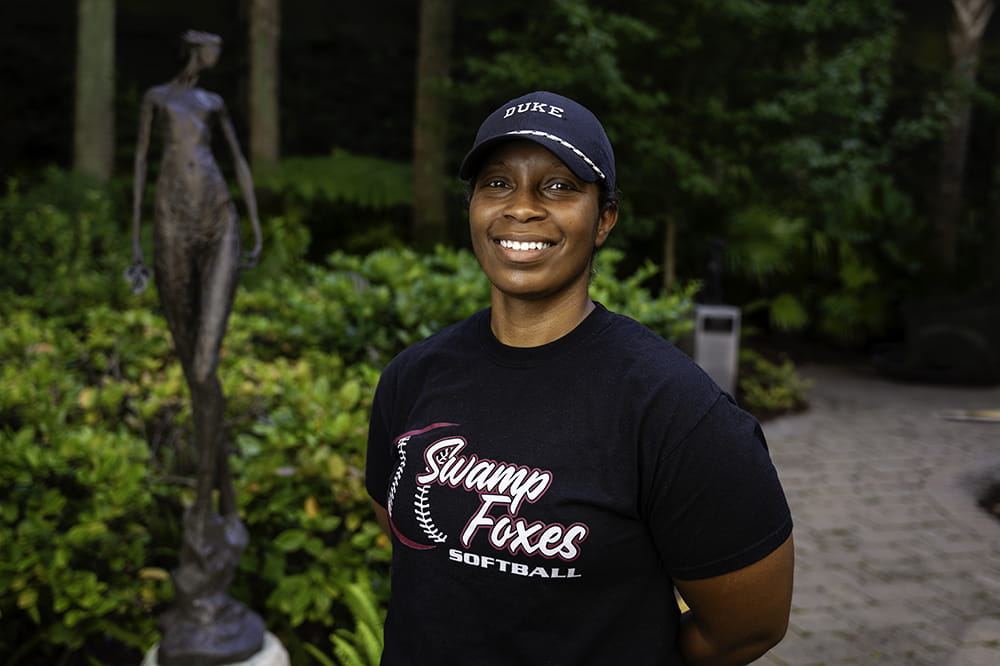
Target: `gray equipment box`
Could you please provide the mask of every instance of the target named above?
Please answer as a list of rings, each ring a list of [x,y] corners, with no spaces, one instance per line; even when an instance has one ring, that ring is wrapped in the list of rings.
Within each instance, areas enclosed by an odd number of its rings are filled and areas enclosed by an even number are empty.
[[[695,320],[690,353],[695,362],[726,392],[733,394],[737,385],[740,329],[741,317],[739,308],[725,305],[696,305],[694,313]]]

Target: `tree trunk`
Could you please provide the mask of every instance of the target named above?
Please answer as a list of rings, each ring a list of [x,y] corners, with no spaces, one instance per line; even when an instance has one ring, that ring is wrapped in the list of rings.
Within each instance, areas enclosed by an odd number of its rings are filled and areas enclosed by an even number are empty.
[[[91,174],[102,180],[107,180],[112,173],[114,160],[114,83],[115,49],[115,0],[78,0],[77,56],[76,86],[74,116],[74,169]]]
[[[413,132],[414,202],[412,221],[413,242],[420,247],[426,248],[447,240],[447,189],[445,176],[450,54],[452,35],[453,0],[422,0],[420,10],[415,108]]]
[[[941,159],[936,197],[932,212],[931,256],[944,277],[954,272],[957,259],[957,242],[962,212],[962,189],[971,119],[971,90],[975,84],[982,36],[994,8],[993,0],[951,0],[956,12],[954,23],[948,35],[953,57],[952,74],[954,88],[950,112],[950,122],[942,138]]]
[[[250,0],[249,25],[249,151],[251,164],[255,170],[277,163],[280,158],[280,127],[278,85],[279,81],[280,0]]]

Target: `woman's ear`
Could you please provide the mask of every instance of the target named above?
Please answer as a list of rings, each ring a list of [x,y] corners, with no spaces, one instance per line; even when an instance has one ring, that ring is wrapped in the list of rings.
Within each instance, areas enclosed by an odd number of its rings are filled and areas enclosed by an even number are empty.
[[[617,222],[618,216],[618,207],[610,207],[604,209],[601,213],[598,222],[597,230],[595,238],[595,247],[601,247],[604,243]]]

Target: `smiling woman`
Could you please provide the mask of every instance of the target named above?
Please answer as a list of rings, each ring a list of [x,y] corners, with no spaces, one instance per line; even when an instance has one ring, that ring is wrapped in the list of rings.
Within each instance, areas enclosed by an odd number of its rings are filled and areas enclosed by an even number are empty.
[[[469,227],[474,252],[491,285],[491,307],[412,346],[387,365],[377,388],[370,421],[366,483],[380,522],[393,539],[392,595],[384,632],[383,666],[434,664],[521,665],[550,664],[655,666],[750,663],[783,637],[790,607],[792,568],[791,517],[759,425],[686,356],[649,329],[594,302],[588,294],[592,260],[618,221],[614,152],[597,117],[578,103],[551,92],[534,92],[501,106],[483,122],[459,173],[470,184]],[[691,609],[681,616],[675,587]]]
[[[574,329],[594,307],[587,294],[593,252],[603,244],[617,219],[617,209],[599,210],[599,188],[596,183],[583,181],[549,150],[532,141],[516,140],[497,145],[487,151],[474,184],[469,210],[470,230],[474,251],[492,286],[492,304],[496,318],[494,332],[502,342],[513,346],[528,347],[546,343]],[[543,328],[509,327],[512,322],[526,315],[533,321],[548,324]],[[542,317],[543,313],[556,313],[559,317]]]

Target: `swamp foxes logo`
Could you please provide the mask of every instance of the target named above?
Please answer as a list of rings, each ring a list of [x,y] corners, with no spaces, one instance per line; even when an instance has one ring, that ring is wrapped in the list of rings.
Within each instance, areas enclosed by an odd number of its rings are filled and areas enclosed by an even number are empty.
[[[520,514],[530,512],[527,507],[541,499],[554,481],[550,471],[484,458],[465,452],[469,445],[463,436],[450,436],[434,439],[431,431],[455,424],[436,424],[422,430],[405,434],[395,441],[399,461],[390,485],[387,506],[394,532],[404,545],[417,549],[430,549],[447,543],[458,544],[467,549],[475,542],[510,555],[523,555],[572,561],[580,555],[580,545],[590,530],[582,523],[565,524],[532,521]],[[460,490],[473,495],[474,502],[455,502],[452,493],[440,491],[441,487]],[[418,462],[408,463],[418,442],[428,442]],[[435,520],[436,515],[445,517],[442,524]],[[406,512],[412,510],[412,521]]]

